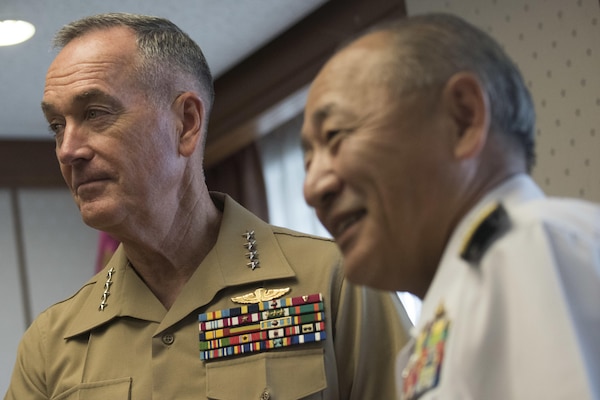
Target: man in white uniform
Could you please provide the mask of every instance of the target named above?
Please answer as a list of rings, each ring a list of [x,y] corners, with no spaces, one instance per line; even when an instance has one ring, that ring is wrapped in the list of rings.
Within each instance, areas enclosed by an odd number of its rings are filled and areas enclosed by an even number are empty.
[[[534,113],[532,101],[518,70],[494,39],[458,18],[440,13],[409,18],[376,28],[342,47],[324,66],[312,84],[307,101],[302,137],[307,175],[304,184],[305,197],[343,252],[345,272],[350,280],[383,289],[409,291],[423,299],[422,317],[414,329],[413,340],[398,358],[399,396],[405,399],[600,399],[600,207],[580,200],[547,198],[528,174],[534,162]]]

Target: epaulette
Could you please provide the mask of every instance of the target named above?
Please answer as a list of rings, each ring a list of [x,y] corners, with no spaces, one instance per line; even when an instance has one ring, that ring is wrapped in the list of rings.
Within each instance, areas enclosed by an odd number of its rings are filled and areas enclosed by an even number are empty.
[[[469,233],[465,236],[460,255],[463,259],[472,264],[477,264],[481,259],[486,251],[494,241],[503,235],[511,227],[510,218],[501,203],[494,203],[482,212],[479,218],[472,226]]]

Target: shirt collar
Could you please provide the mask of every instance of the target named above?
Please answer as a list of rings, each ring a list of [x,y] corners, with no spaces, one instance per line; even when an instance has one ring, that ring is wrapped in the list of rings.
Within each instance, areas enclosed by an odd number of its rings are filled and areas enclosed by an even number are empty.
[[[430,286],[423,301],[421,312],[422,316],[434,315],[437,307],[453,281],[460,275],[456,272],[466,267],[466,262],[461,259],[459,250],[467,233],[479,219],[480,214],[494,202],[502,203],[510,213],[511,208],[529,201],[545,197],[543,192],[527,174],[518,174],[504,181],[489,192],[464,216],[455,229],[446,246],[437,270]],[[415,335],[422,330],[424,325],[431,321],[420,318],[411,333]]]
[[[173,306],[167,311],[145,284],[130,265],[121,245],[117,250],[103,271],[90,280],[85,286],[90,286],[86,293],[79,294],[86,296],[66,332],[65,338],[73,337],[108,322],[114,318],[127,316],[159,323],[158,331],[177,322],[199,308],[211,302],[219,291],[227,287],[294,277],[295,273],[285,257],[273,232],[271,226],[244,208],[227,195],[212,192],[211,196],[216,206],[223,211],[222,220],[216,244],[204,259],[183,289]],[[259,266],[253,270],[247,266],[248,261],[245,235],[246,231],[254,231]],[[104,311],[100,311],[99,306],[106,286],[108,271],[114,268]]]

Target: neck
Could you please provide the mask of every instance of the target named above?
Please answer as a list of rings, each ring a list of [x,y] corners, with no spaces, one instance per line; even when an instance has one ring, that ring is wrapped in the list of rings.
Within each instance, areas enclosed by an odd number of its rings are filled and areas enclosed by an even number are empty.
[[[463,164],[459,173],[446,179],[449,189],[430,197],[434,199],[444,199],[444,204],[434,203],[424,206],[423,210],[439,210],[438,214],[429,211],[430,217],[426,234],[421,240],[425,248],[419,261],[415,281],[409,290],[423,300],[432,282],[446,247],[455,229],[468,212],[489,192],[508,179],[517,174],[526,172],[526,168],[524,159],[509,149],[499,146],[493,148],[495,152],[489,151],[481,157],[487,161],[482,162],[478,159]]]
[[[207,191],[202,195],[194,197],[194,201],[188,202],[182,199],[169,229],[159,237],[150,238],[146,237],[144,241],[123,241],[125,252],[133,267],[149,288],[168,310],[171,307],[187,282],[212,248],[216,242],[221,222],[221,213],[214,205]]]

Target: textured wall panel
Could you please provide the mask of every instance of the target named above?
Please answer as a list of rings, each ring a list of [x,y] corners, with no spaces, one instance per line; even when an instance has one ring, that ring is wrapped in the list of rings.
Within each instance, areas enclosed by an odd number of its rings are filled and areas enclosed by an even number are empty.
[[[459,15],[486,31],[498,40],[519,66],[533,95],[537,116],[537,151],[538,161],[532,176],[547,193],[553,195],[578,197],[600,202],[600,3],[596,0],[578,0],[568,1],[556,0],[534,1],[510,0],[407,0],[406,5],[409,15],[431,11],[443,11]]]

